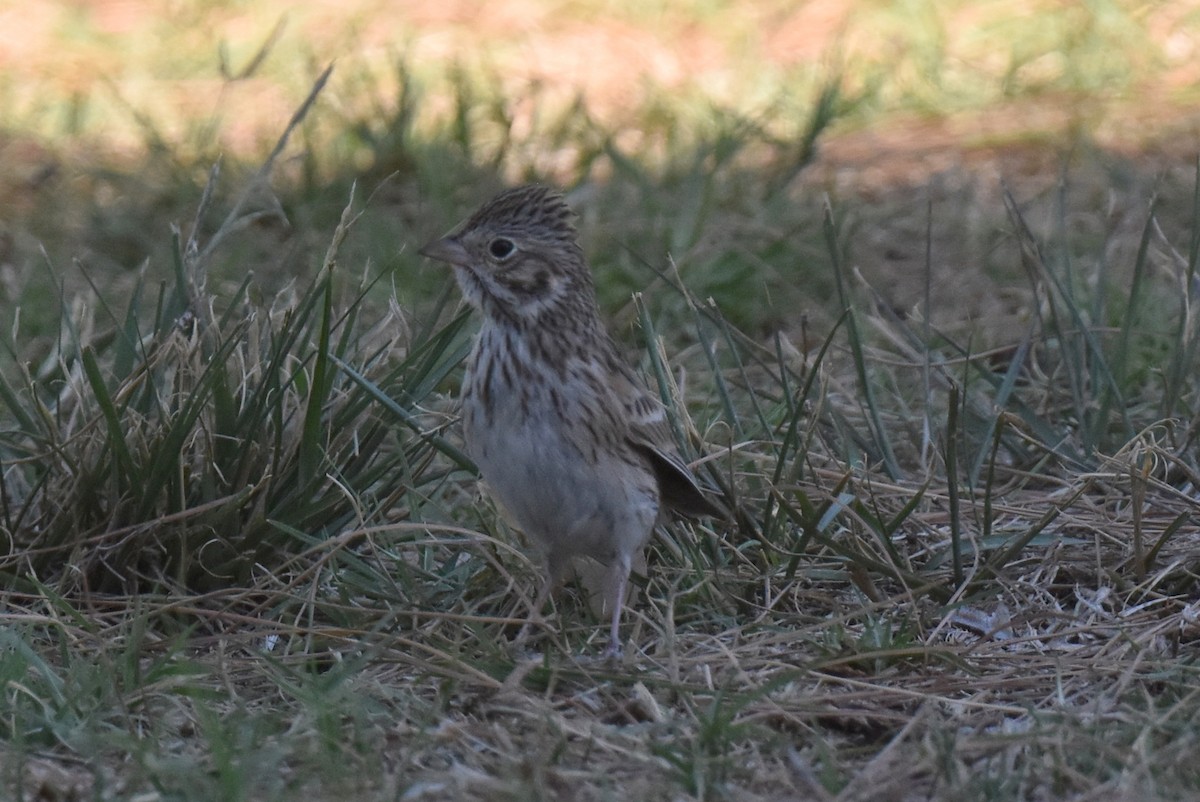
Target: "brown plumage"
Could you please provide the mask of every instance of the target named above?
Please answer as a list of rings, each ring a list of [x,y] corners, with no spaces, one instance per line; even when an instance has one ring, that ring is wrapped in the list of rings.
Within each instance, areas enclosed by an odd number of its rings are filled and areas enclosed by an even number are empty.
[[[450,235],[424,246],[421,254],[451,264],[466,299],[483,313],[483,323],[469,360],[463,388],[463,416],[466,444],[494,498],[539,548],[546,562],[547,580],[536,601],[535,616],[576,557],[589,557],[608,567],[603,597],[612,618],[607,656],[620,655],[619,625],[621,608],[632,563],[644,547],[664,506],[689,515],[721,514],[705,496],[671,442],[664,408],[641,384],[621,359],[598,314],[591,274],[578,244],[570,210],[562,196],[547,187],[532,185],[504,191],[486,204]]]

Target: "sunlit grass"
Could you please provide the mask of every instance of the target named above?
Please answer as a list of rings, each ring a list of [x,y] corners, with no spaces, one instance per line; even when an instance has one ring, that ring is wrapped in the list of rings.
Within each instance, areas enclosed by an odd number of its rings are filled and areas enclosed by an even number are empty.
[[[137,150],[161,136],[181,154],[219,149],[247,155],[271,142],[280,123],[325,63],[339,63],[326,103],[358,119],[395,100],[400,79],[426,83],[432,97],[417,113],[425,120],[442,112],[448,88],[467,82],[486,96],[488,83],[500,86],[510,115],[520,118],[531,110],[523,98],[536,86],[566,109],[582,91],[589,111],[616,128],[647,123],[646,104],[669,92],[672,116],[696,105],[683,119],[700,124],[715,105],[729,113],[760,119],[774,134],[788,134],[788,108],[801,110],[828,74],[844,74],[852,94],[871,98],[857,116],[860,125],[903,111],[939,115],[1043,96],[1073,106],[1095,124],[1151,91],[1156,103],[1187,103],[1196,90],[1186,78],[1194,52],[1197,7],[1190,3],[1150,6],[1114,0],[1084,4],[1032,0],[1017,6],[968,0],[829,3],[818,9],[783,3],[726,2],[655,5],[574,1],[497,4],[474,11],[433,4],[178,3],[169,14],[154,13],[153,3],[48,4],[31,13],[20,48],[0,72],[6,128],[48,138],[77,137]],[[336,114],[312,124],[329,140],[345,133]]]

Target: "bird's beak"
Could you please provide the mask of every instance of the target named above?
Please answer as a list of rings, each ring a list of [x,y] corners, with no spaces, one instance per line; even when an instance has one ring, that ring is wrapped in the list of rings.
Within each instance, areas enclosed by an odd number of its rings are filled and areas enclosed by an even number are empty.
[[[467,251],[453,235],[432,241],[418,251],[423,256],[457,266],[466,266],[470,261]]]

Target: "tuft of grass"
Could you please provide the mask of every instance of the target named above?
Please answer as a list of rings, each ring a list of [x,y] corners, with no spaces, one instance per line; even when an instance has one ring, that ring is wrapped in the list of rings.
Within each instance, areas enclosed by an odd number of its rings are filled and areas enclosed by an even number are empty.
[[[362,325],[359,302],[379,276],[353,284],[347,308],[335,310],[333,275],[338,268],[338,248],[355,222],[352,196],[314,281],[269,303],[253,298],[253,276],[249,274],[227,300],[208,293],[206,271],[213,252],[227,235],[262,215],[236,205],[206,244],[193,232],[186,243],[175,238],[175,275],[148,301],[145,282],[139,278],[125,309],[112,310],[100,294],[93,312],[63,308],[58,344],[37,370],[23,370],[17,383],[0,379],[0,395],[17,427],[5,434],[4,449],[10,459],[0,511],[11,547],[0,567],[9,584],[28,590],[24,577],[53,577],[60,591],[84,588],[97,592],[202,591],[248,581],[257,566],[310,545],[295,536],[324,540],[354,521],[365,525],[364,509],[386,509],[439,478],[433,457],[443,453],[470,467],[452,446],[413,423],[421,404],[463,355],[462,317],[407,341],[395,337],[405,324],[396,314]],[[375,398],[393,392],[387,415],[378,413]],[[409,425],[397,430],[392,415]]]

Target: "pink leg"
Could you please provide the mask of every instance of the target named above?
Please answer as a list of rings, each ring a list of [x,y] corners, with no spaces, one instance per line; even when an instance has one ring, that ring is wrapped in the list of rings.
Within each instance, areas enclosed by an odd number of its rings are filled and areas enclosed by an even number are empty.
[[[551,555],[546,558],[545,580],[540,588],[530,611],[530,615],[518,633],[515,643],[518,647],[523,647],[535,622],[540,622],[542,618],[542,612],[551,594],[560,585],[569,566],[569,561],[564,561]]]
[[[551,590],[551,584],[548,579],[542,585],[531,608],[529,616],[518,633],[515,642],[518,646],[523,647],[531,632],[532,627],[535,621],[540,621],[542,617],[542,611],[549,597]]]
[[[612,661],[619,660],[622,653],[622,648],[619,632],[620,619],[625,597],[628,579],[631,568],[629,556],[621,555],[610,565],[606,584],[605,601],[611,610],[610,641],[603,655],[604,659]]]

